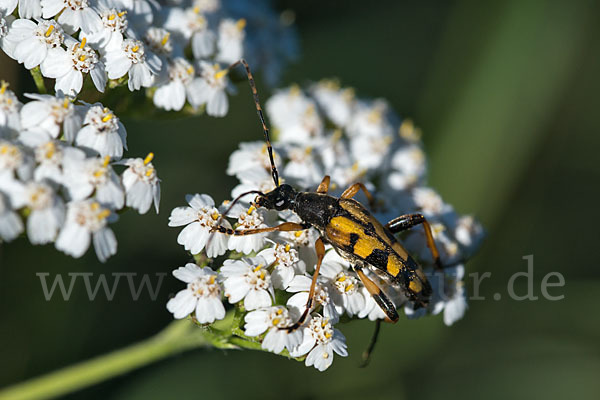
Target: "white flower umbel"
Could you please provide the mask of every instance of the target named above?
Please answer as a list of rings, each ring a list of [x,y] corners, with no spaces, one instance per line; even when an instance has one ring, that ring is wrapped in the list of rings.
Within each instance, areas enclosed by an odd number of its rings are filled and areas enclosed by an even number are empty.
[[[255,337],[267,332],[262,340],[261,347],[266,350],[277,354],[286,349],[290,352],[302,343],[302,334],[301,330],[290,331],[283,328],[293,325],[294,321],[290,316],[288,309],[282,306],[273,306],[275,307],[262,308],[248,313],[245,317],[244,333],[248,336]]]
[[[296,274],[304,274],[306,267],[304,261],[299,258],[298,250],[294,248],[288,243],[274,243],[274,246],[263,250],[258,253],[258,256],[263,256],[269,265],[275,265],[271,276],[274,287],[278,289],[285,289],[290,283]]]
[[[7,89],[8,87],[8,83],[4,81],[0,81],[0,138],[4,137],[11,138],[17,135],[21,127],[20,116],[19,112],[22,106],[22,105],[13,91]]]
[[[27,234],[29,239],[32,244],[43,244],[51,242],[55,239],[58,231],[63,225],[65,213],[65,208],[62,199],[57,195],[52,187],[45,183],[41,182],[28,182],[24,187],[20,194],[21,198],[19,202],[24,204],[28,208],[30,212],[27,218]]]
[[[202,61],[200,63],[200,79],[194,80],[191,84],[191,88],[189,100],[193,106],[198,106],[206,104],[206,113],[211,116],[218,117],[222,117],[226,115],[228,110],[229,105],[227,96],[225,92],[229,84],[229,80],[227,77],[227,70],[222,70],[218,64],[212,64]]]
[[[126,129],[117,116],[112,111],[98,103],[96,103],[88,108],[83,121],[83,126],[78,132],[75,140],[75,144],[82,147],[93,150],[102,156],[108,156],[114,159],[120,159],[123,154],[123,148],[127,149],[126,138]]]
[[[41,0],[43,15],[44,18],[50,18],[60,13],[58,21],[64,28],[67,33],[72,34],[80,29],[86,32],[94,32],[100,29],[102,25],[101,19],[95,10],[91,6],[91,2],[87,0]]]
[[[225,318],[225,309],[221,300],[221,288],[217,280],[217,273],[208,267],[202,268],[193,263],[189,263],[173,271],[173,275],[181,281],[187,283],[187,288],[178,292],[175,297],[169,300],[167,304],[167,309],[174,314],[174,318],[181,319],[186,317],[193,312],[197,322],[202,324],[209,323]]]
[[[192,7],[184,9],[177,7],[172,7],[167,9],[167,15],[165,20],[164,27],[175,34],[180,37],[182,42],[187,43],[191,38],[192,50],[193,54],[196,59],[204,59],[213,54],[215,49],[215,45],[216,35],[209,27],[207,19],[203,13],[201,7]]]
[[[24,229],[22,220],[17,213],[13,211],[10,201],[0,190],[0,242],[4,241],[8,242],[16,238]]]
[[[234,304],[243,300],[245,309],[250,310],[271,306],[274,298],[274,292],[269,273],[266,268],[266,260],[262,257],[256,257],[239,260],[226,259],[220,270],[221,279],[225,289],[225,294],[230,303]]]
[[[64,35],[62,27],[55,20],[41,20],[37,23],[27,19],[17,19],[12,23],[8,33],[4,39],[11,43],[7,52],[9,56],[24,64],[25,68],[31,69],[41,64],[49,54],[47,50],[60,47],[64,40]]]
[[[154,77],[160,73],[162,62],[159,57],[152,52],[144,48],[144,44],[141,41],[133,39],[124,39],[120,47],[109,49],[106,54],[106,68],[109,79],[118,79],[129,73],[128,87],[131,91],[138,90],[142,87],[150,87],[154,82]]]
[[[126,206],[136,209],[141,214],[146,213],[150,208],[153,202],[157,213],[159,212],[160,194],[160,181],[157,176],[156,170],[151,162],[155,154],[149,152],[145,159],[138,158],[132,159],[126,159],[119,162],[129,167],[122,173],[122,180],[126,195]]]
[[[72,142],[75,137],[76,132],[81,128],[83,119],[82,115],[84,107],[73,104],[70,97],[66,97],[58,94],[56,96],[33,94],[27,94],[25,96],[34,100],[27,103],[21,108],[21,123],[23,129],[29,129],[42,130],[48,133],[51,138],[58,138],[61,132],[61,127],[65,138],[68,142]]]
[[[190,84],[194,79],[195,71],[192,65],[184,58],[178,57],[169,62],[168,67],[168,79],[158,85],[153,97],[153,101],[156,106],[169,110],[173,110],[178,111],[182,109],[185,104],[186,98],[194,99],[194,93],[190,92],[193,90]]]
[[[343,357],[347,356],[347,348],[344,335],[332,326],[329,320],[318,315],[312,317],[307,326],[303,332],[303,341],[298,348],[291,352],[292,356],[298,357],[307,354],[305,362],[305,366],[313,366],[320,371],[323,371],[330,367],[333,361],[334,352]]]
[[[18,13],[21,18],[39,18],[42,14],[42,10],[40,0],[2,0],[0,3],[0,14],[8,15],[13,13],[16,8],[18,3]]]
[[[104,206],[117,210],[122,208],[124,204],[124,192],[119,178],[110,165],[110,155],[103,158],[90,158],[82,160],[76,159],[67,159],[63,160],[64,166],[64,178],[63,182],[71,199],[76,200],[81,200],[89,197],[93,193],[95,198]]]
[[[55,91],[61,91],[67,95],[74,96],[80,92],[83,84],[83,74],[89,73],[96,88],[99,92],[104,92],[106,84],[106,75],[104,64],[100,61],[96,52],[90,47],[86,45],[86,40],[84,37],[81,43],[71,40],[66,51],[60,48],[50,49],[49,53],[53,55],[52,57],[47,57],[41,65],[41,70],[44,77],[56,78]]]
[[[209,196],[205,194],[186,195],[186,197],[189,207],[178,207],[172,210],[168,225],[172,227],[185,226],[178,236],[177,242],[182,245],[193,254],[198,254],[206,247],[207,256],[212,258],[224,254],[227,250],[229,237],[223,233],[211,232],[221,218],[221,215],[215,207],[214,200]],[[230,224],[223,218],[222,226],[230,228]]]
[[[237,226],[236,230],[243,230],[263,228],[268,227],[264,222],[264,210],[258,210],[256,207],[252,206],[246,209],[238,203],[231,209],[230,216],[237,216]],[[267,236],[266,232],[257,234],[247,235],[231,236],[228,243],[228,248],[245,254],[257,251],[263,247]]]
[[[101,54],[105,54],[108,50],[120,48],[123,41],[123,35],[127,29],[128,23],[126,15],[126,11],[116,9],[101,1],[100,0],[98,10],[102,25],[96,32],[88,32],[83,30],[81,34],[88,39],[88,43],[100,51]]]
[[[243,44],[245,36],[246,19],[240,19],[236,21],[231,19],[223,19],[220,24],[218,30],[217,53],[216,61],[230,64],[242,59],[244,54]]]
[[[99,203],[92,200],[84,200],[82,201],[73,201],[68,203],[66,220],[64,226],[60,232],[56,241],[56,248],[75,258],[81,257],[86,251],[92,240],[98,259],[102,262],[106,261],[110,256],[115,254],[117,249],[117,242],[114,234],[112,230],[106,226],[111,213],[108,209],[101,207]]]

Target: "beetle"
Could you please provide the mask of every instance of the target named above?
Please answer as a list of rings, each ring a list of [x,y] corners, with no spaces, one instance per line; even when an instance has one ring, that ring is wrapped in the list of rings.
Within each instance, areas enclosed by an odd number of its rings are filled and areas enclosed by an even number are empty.
[[[258,194],[254,201],[256,206],[278,211],[291,210],[301,219],[301,223],[285,222],[273,227],[241,230],[236,230],[221,226],[220,221],[212,228],[213,232],[239,236],[278,231],[297,231],[314,228],[321,234],[315,243],[317,261],[305,310],[300,317],[293,325],[283,328],[291,331],[301,327],[312,309],[317,279],[325,251],[325,244],[330,244],[340,256],[349,261],[351,266],[370,294],[391,322],[397,322],[399,317],[394,304],[374,281],[369,278],[363,270],[368,269],[378,274],[399,287],[409,300],[414,302],[415,308],[426,307],[432,294],[432,288],[422,269],[396,238],[395,234],[420,225],[424,227],[428,246],[437,268],[441,269],[440,257],[433,238],[431,227],[424,216],[419,213],[402,215],[382,225],[364,206],[352,198],[362,189],[372,206],[374,202],[373,197],[363,183],[357,182],[345,190],[339,198],[328,194],[331,177],[325,176],[315,192],[298,191],[288,184],[281,184],[275,163],[268,129],[263,114],[254,80],[249,65],[243,59],[228,67],[227,72],[241,64],[245,69],[265,138],[275,189],[266,193],[254,190],[240,194],[231,204],[227,213],[239,199],[249,194]]]

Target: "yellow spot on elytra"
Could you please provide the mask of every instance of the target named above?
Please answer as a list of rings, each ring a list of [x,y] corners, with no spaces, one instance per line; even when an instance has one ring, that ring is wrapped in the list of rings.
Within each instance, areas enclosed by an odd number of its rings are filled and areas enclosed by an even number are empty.
[[[102,119],[102,122],[106,122],[105,123],[111,120],[114,116],[112,113],[110,113],[106,114]]]
[[[146,157],[143,162],[145,166],[146,165],[148,164],[153,160],[154,156],[154,153],[152,152],[150,152]]]
[[[162,39],[161,43],[163,47],[164,46],[167,44],[167,43],[169,39],[170,35],[170,33],[166,33]]]
[[[135,46],[131,49],[134,53],[138,51],[139,51],[140,47],[141,46],[137,45]]]
[[[82,39],[81,43],[79,47],[82,49],[83,49],[86,44],[87,39],[85,37],[83,38]]]
[[[290,244],[286,244],[285,247],[285,251],[288,252],[289,252],[291,248]]]
[[[55,26],[54,25],[50,25],[45,33],[45,37],[49,37],[55,28]]]
[[[4,94],[6,90],[9,85],[6,81],[3,80],[1,81],[0,94]]]
[[[409,289],[412,291],[417,293],[421,291],[422,290],[422,286],[420,282],[412,280],[409,284]]]
[[[244,29],[246,25],[246,21],[243,17],[236,22],[236,26],[239,31],[240,29],[240,31]]]
[[[228,69],[223,69],[225,70],[221,70],[215,73],[214,78],[218,80],[224,77],[228,73]]]

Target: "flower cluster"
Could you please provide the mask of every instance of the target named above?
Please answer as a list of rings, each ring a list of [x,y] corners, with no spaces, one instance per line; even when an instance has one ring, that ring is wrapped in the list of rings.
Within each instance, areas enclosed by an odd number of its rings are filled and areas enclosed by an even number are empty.
[[[159,180],[152,162],[153,153],[144,158],[121,158],[126,147],[126,130],[119,118],[101,104],[75,104],[70,97],[31,94],[25,95],[32,100],[23,105],[3,81],[0,89],[0,241],[12,241],[25,230],[31,244],[55,243],[56,248],[74,257],[83,256],[92,241],[98,258],[103,262],[117,251],[117,240],[107,224],[116,220],[117,212],[129,206],[142,214],[147,213],[153,202],[157,212],[160,198]],[[113,168],[118,166],[125,169],[119,176]]]
[[[408,251],[422,266],[434,290],[428,307],[416,308],[401,289],[374,271],[364,270],[409,317],[443,313],[443,321],[449,326],[464,315],[467,305],[463,282],[464,262],[478,249],[484,232],[472,216],[460,216],[431,188],[426,185],[426,163],[419,132],[410,121],[400,119],[383,100],[358,99],[351,88],[340,88],[335,81],[321,81],[303,90],[296,85],[278,92],[265,104],[277,140],[273,141],[276,163],[283,180],[301,190],[314,190],[326,174],[331,177],[329,194],[336,196],[355,182],[363,182],[374,197],[372,212],[376,218],[384,223],[402,214],[422,212],[431,225],[435,242],[440,253],[443,270],[436,270],[423,227],[416,227],[403,234],[401,241]],[[236,313],[243,313],[243,336],[260,339],[263,349],[277,353],[284,351],[295,357],[305,357],[305,364],[323,370],[330,366],[334,355],[347,356],[344,335],[333,326],[341,321],[354,318],[383,319],[385,315],[347,262],[328,244],[316,285],[313,304],[308,320],[297,330],[280,329],[293,325],[305,309],[316,263],[314,244],[319,234],[314,228],[293,232],[277,232],[238,236],[215,232],[216,225],[243,230],[273,226],[285,221],[301,222],[292,211],[279,212],[262,209],[251,201],[237,203],[226,216],[227,202],[218,207],[210,196],[197,194],[186,198],[189,205],[172,210],[169,226],[184,226],[177,241],[195,256],[201,266],[191,263],[175,271],[174,275],[189,285],[166,305],[176,318],[182,318],[193,312],[198,322],[211,323],[224,317],[223,299],[237,307]],[[243,144],[231,155],[227,172],[241,181],[232,191],[232,198],[249,190],[259,190],[265,193],[274,189],[266,145],[261,141]],[[367,205],[367,198],[357,193],[357,200]]]
[[[5,53],[29,69],[38,68],[44,77],[55,79],[55,90],[74,97],[82,90],[85,76],[89,75],[98,92],[104,92],[108,80],[113,80],[113,86],[126,83],[131,91],[147,88],[156,106],[168,110],[181,110],[187,102],[194,110],[204,105],[208,114],[214,116],[225,116],[228,110],[227,92],[232,90],[227,73],[227,66],[246,56],[254,67],[263,67],[271,79],[277,79],[284,63],[295,57],[296,37],[286,21],[278,16],[265,1],[192,0],[170,1],[168,5],[162,5],[152,0],[3,0],[0,4],[0,46]]]

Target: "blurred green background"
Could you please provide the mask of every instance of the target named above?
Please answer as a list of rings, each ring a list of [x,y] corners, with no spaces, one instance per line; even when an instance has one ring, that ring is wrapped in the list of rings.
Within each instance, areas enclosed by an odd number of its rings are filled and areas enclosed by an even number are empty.
[[[337,359],[325,374],[273,354],[245,351],[195,351],[178,355],[67,397],[71,399],[258,398],[435,399],[600,398],[600,321],[598,313],[600,286],[597,256],[600,180],[598,113],[600,86],[600,4],[590,1],[541,1],[355,2],[279,1],[277,8],[294,10],[302,47],[301,61],[287,69],[283,84],[337,76],[344,85],[355,87],[359,96],[384,97],[401,116],[413,118],[423,130],[430,171],[430,184],[461,213],[475,213],[489,233],[480,253],[467,265],[468,272],[492,272],[479,290],[485,301],[473,301],[464,319],[447,328],[439,316],[385,326],[371,364],[367,369],[358,368],[361,353],[369,341],[373,324],[357,322],[341,327],[348,340],[350,357]],[[183,204],[185,193],[210,193],[217,199],[225,199],[236,181],[224,174],[229,154],[242,142],[262,138],[251,98],[243,82],[226,119],[202,117],[179,120],[126,120],[129,147],[140,157],[153,150],[162,185],[161,215],[126,213],[114,227],[120,251],[105,264],[99,263],[92,251],[78,261],[57,252],[52,246],[31,247],[25,238],[0,247],[0,387],[139,341],[161,330],[172,318],[164,306],[170,295],[181,289],[181,283],[166,275],[157,301],[151,301],[146,293],[136,302],[122,285],[111,303],[104,299],[89,302],[83,285],[76,285],[70,301],[45,301],[36,273],[110,272],[168,273],[189,259],[175,240],[179,230],[166,227],[170,209]],[[523,256],[534,254],[534,288],[538,301],[513,301],[505,294],[510,275],[527,269]],[[544,274],[557,270],[565,276],[566,286],[549,290],[552,295],[565,295],[562,301],[543,300],[539,287]],[[28,77],[2,76],[11,80],[13,90],[32,90]],[[0,70],[9,75],[13,62],[2,58]],[[526,293],[525,279],[517,280],[516,293]],[[260,87],[263,100],[268,97],[269,88]],[[495,302],[495,292],[504,296]]]

